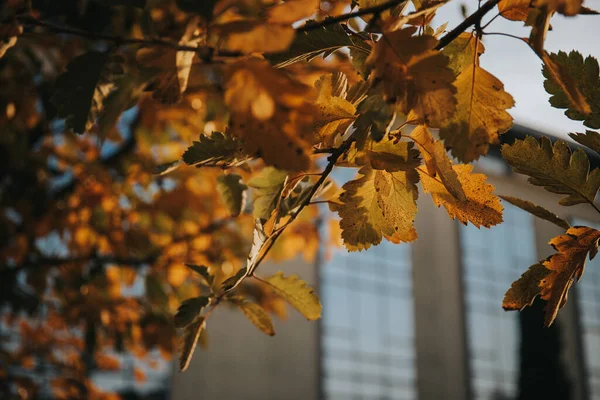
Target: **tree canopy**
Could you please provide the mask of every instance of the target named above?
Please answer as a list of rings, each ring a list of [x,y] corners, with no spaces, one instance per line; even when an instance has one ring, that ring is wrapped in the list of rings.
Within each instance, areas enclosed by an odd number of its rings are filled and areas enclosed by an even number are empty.
[[[485,57],[484,38],[493,32],[497,16],[531,28],[529,37],[512,37],[514,46],[527,46],[539,57],[550,103],[588,129],[569,136],[600,155],[600,77],[598,61],[576,51],[548,53],[543,46],[553,18],[598,14],[578,0],[488,0],[470,4],[458,26],[436,25],[436,11],[459,4],[449,0],[95,0],[81,1],[11,0],[0,4],[0,301],[5,308],[3,323],[13,344],[2,351],[0,392],[27,398],[51,389],[55,398],[113,398],[93,385],[89,375],[95,370],[118,370],[121,365],[105,350],[126,351],[153,366],[155,349],[167,360],[179,349],[181,371],[186,369],[198,343],[205,345],[213,310],[228,305],[238,309],[264,334],[275,335],[271,315],[285,317],[287,303],[312,322],[322,315],[318,296],[300,277],[282,272],[265,277],[259,269],[264,260],[313,259],[320,246],[342,242],[348,251],[364,251],[384,241],[412,242],[419,236],[414,226],[418,195],[427,196],[460,223],[489,228],[502,222],[502,205],[492,185],[470,163],[485,156],[512,126],[513,97],[505,91],[503,83],[479,64]],[[552,324],[572,284],[582,277],[586,260],[597,255],[600,230],[573,226],[544,208],[507,193],[504,200],[562,228],[566,233],[550,240],[557,253],[529,268],[508,290],[501,306],[508,310],[521,310],[539,297],[546,300],[545,325]],[[501,147],[503,159],[532,183],[560,196],[559,204],[566,207],[584,203],[600,212],[595,200],[600,184],[600,175],[581,148],[573,152],[565,142],[529,137]],[[330,175],[337,168],[353,168],[357,176],[338,187]],[[31,373],[49,373],[49,388],[38,382]],[[330,226],[328,239],[319,231],[319,221]],[[143,370],[135,371],[136,379],[145,380]]]

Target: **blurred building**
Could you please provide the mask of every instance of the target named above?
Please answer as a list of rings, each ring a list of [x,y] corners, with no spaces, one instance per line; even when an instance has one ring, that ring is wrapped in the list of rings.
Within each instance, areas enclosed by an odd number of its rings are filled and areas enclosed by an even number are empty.
[[[419,240],[412,244],[394,245],[386,242],[363,253],[347,253],[343,248],[312,266],[302,263],[282,267],[289,273],[297,273],[318,288],[324,308],[323,319],[317,323],[309,322],[294,311],[291,319],[276,324],[277,334],[274,338],[264,336],[236,312],[221,309],[209,321],[209,350],[197,352],[188,371],[184,373],[175,372],[171,384],[171,400],[217,399],[298,400],[322,399],[331,400],[433,400],[560,399],[587,400],[600,399],[600,269],[599,260],[589,263],[582,281],[572,287],[568,302],[551,329],[541,328],[540,307],[522,313],[502,311],[501,304],[505,291],[534,262],[553,253],[548,241],[563,231],[505,203],[504,223],[489,230],[466,226],[449,219],[444,209],[437,209],[427,195],[421,195],[416,223]],[[495,150],[476,167],[488,175],[498,194],[517,195],[554,211],[574,224],[600,225],[600,217],[587,206],[557,207],[557,196],[528,184],[523,176],[512,173]],[[535,132],[516,126],[504,139],[509,141]],[[528,384],[538,395],[528,395]],[[593,165],[599,160],[590,155]]]

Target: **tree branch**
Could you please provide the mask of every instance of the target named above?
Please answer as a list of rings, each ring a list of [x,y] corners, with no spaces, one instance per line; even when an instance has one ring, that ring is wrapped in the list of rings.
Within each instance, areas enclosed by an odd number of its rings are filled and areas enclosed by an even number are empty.
[[[334,17],[330,17],[318,22],[309,22],[296,29],[297,32],[305,32],[315,30],[325,26],[335,24],[352,18],[366,15],[377,14],[392,8],[403,2],[405,0],[391,0],[376,6],[364,8],[357,11],[344,14]]]
[[[498,4],[501,0],[489,0],[480,7],[480,8],[468,17],[462,22],[440,39],[436,49],[440,50],[449,44],[468,28],[481,22],[481,19]]]

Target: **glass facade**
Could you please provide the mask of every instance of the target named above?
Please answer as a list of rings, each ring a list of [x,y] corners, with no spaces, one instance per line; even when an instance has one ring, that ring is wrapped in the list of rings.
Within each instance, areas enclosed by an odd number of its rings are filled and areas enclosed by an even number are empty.
[[[461,226],[460,233],[465,299],[470,376],[474,399],[485,400],[516,398],[519,368],[518,350],[519,340],[518,313],[506,313],[501,306],[503,296],[514,280],[518,279],[525,269],[537,261],[533,218],[527,213],[515,207],[505,204],[504,223],[491,229],[479,229],[471,225]]]
[[[584,274],[581,279],[574,287],[577,292],[577,296],[580,319],[580,327],[583,338],[582,344],[583,348],[583,356],[589,394],[589,399],[600,399],[600,257],[596,256],[592,261],[587,261]],[[587,221],[579,220],[575,220],[573,225],[585,225],[600,229],[600,224],[593,224]]]
[[[369,400],[373,399],[410,400],[417,398],[416,393],[413,304],[412,295],[410,246],[393,244],[385,241],[378,246],[359,253],[349,253],[344,249],[336,250],[321,268],[321,297],[324,308],[322,323],[323,334],[322,339],[323,393],[326,400]]]

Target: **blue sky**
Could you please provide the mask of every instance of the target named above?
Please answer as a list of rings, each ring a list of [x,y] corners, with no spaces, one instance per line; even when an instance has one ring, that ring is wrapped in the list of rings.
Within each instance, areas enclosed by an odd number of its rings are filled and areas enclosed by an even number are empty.
[[[499,36],[485,36],[484,41],[486,52],[481,58],[481,65],[500,79],[505,85],[505,89],[515,98],[516,106],[509,111],[517,123],[560,137],[567,137],[568,132],[584,132],[585,128],[582,123],[568,119],[564,114],[564,110],[553,109],[548,102],[549,97],[543,87],[543,77],[541,73],[541,61],[525,44],[515,39]],[[600,16],[591,16],[587,15],[567,18],[557,14],[552,20],[553,31],[548,32],[546,48],[550,52],[577,50],[585,57],[591,55],[600,59]],[[441,8],[435,21],[439,24],[445,21],[450,21],[447,30],[451,29],[463,19],[460,13],[460,3],[469,3],[468,13],[475,12],[477,1],[471,0],[467,2],[453,2]],[[504,32],[523,37],[528,37],[530,28],[524,28],[522,23],[509,21],[498,17],[485,31],[492,32]],[[600,11],[600,0],[588,0],[585,6]],[[496,14],[490,12],[484,22]]]

